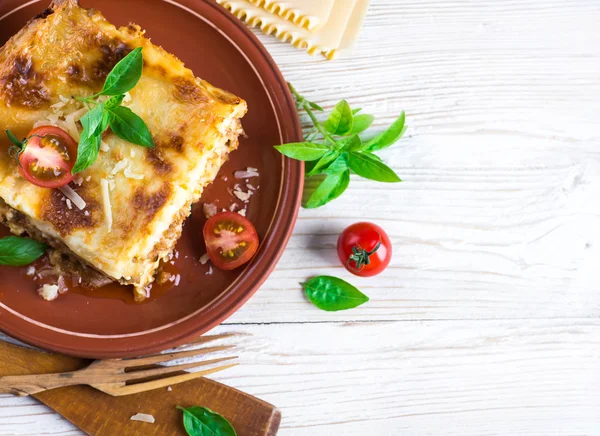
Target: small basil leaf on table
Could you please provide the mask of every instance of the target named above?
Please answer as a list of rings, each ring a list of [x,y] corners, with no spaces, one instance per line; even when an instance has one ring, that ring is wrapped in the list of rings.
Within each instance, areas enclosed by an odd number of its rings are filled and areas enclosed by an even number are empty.
[[[348,187],[350,179],[350,174],[348,170],[339,173],[328,175],[319,185],[309,198],[304,207],[309,208],[317,208],[340,196]]]
[[[118,95],[127,92],[136,86],[142,75],[143,64],[142,47],[138,47],[131,52],[117,63],[106,79],[103,89],[98,95]]]
[[[357,152],[349,152],[349,166],[352,171],[358,175],[365,178],[381,182],[385,182],[389,183],[400,182],[401,180],[394,171],[382,162],[374,158],[368,154]]]
[[[348,134],[352,131],[353,125],[353,115],[349,105],[346,100],[342,100],[336,105],[323,125],[326,130],[332,134],[343,136]]]
[[[307,168],[307,175],[310,176],[318,174],[324,171],[332,162],[336,160],[340,153],[339,151],[332,151],[334,150],[328,152],[319,159],[311,168]]]
[[[177,408],[183,411],[183,424],[189,436],[236,436],[236,432],[230,423],[221,415],[207,408],[196,406],[188,408],[183,408],[177,405]]]
[[[47,248],[45,244],[39,242],[28,238],[23,238],[15,236],[8,236],[0,239],[0,265],[23,266],[31,263],[43,255]]]
[[[360,133],[364,131],[371,126],[374,121],[375,117],[373,115],[365,114],[361,114],[354,116],[354,123],[352,128],[351,133]]]
[[[377,151],[388,147],[393,144],[401,138],[405,131],[405,114],[403,111],[400,115],[392,124],[388,129],[369,141],[365,145],[365,149],[369,151]]]
[[[308,161],[318,160],[330,150],[330,147],[322,144],[307,142],[301,142],[299,143],[290,143],[278,146],[274,146],[277,150],[286,156],[297,160]]]
[[[344,280],[330,276],[318,276],[310,279],[302,285],[309,300],[320,309],[327,311],[337,311],[351,309],[363,304],[370,299],[356,288]]]
[[[144,121],[136,114],[127,107],[119,106],[112,108],[106,110],[110,113],[109,120],[109,124],[113,132],[119,137],[132,143],[143,146],[152,148],[155,146],[150,132]]]

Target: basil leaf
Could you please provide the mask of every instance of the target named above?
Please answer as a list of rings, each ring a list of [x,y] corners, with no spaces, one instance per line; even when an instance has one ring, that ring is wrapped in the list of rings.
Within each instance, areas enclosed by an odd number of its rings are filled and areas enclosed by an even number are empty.
[[[324,155],[310,168],[306,169],[306,173],[309,177],[320,173],[328,167],[332,162],[336,160],[340,153],[339,151],[330,151]]]
[[[361,154],[366,155],[367,155],[372,158],[380,162],[383,162],[381,158],[377,155],[371,152],[365,151],[361,151]]]
[[[405,114],[403,111],[400,115],[392,124],[388,129],[369,141],[365,145],[365,150],[370,151],[377,151],[388,147],[400,139],[406,130],[405,125]]]
[[[136,114],[128,108],[121,106],[111,108],[106,110],[109,112],[109,124],[113,132],[119,137],[132,143],[143,146],[153,148],[155,145],[151,133],[143,120]]]
[[[80,141],[84,140],[88,137],[95,134],[101,134],[104,132],[101,128],[103,123],[104,103],[100,103],[81,117],[81,122],[84,128]]]
[[[365,114],[359,114],[354,117],[354,123],[351,132],[355,134],[360,133],[364,131],[371,126],[375,118],[373,115]]]
[[[81,172],[91,166],[97,159],[100,147],[102,137],[100,133],[85,136],[85,128],[78,146],[77,157],[76,162],[71,172],[74,174]]]
[[[291,143],[275,146],[278,151],[288,157],[298,160],[307,161],[311,161],[319,159],[327,153],[331,149],[327,145],[308,142],[302,142],[300,143]]]
[[[43,255],[47,248],[47,245],[31,239],[14,236],[8,236],[0,239],[0,265],[23,266],[31,263]]]
[[[183,422],[186,432],[191,436],[236,436],[236,432],[230,423],[224,417],[217,413],[212,411],[208,408],[196,406],[188,408],[183,408],[177,405],[177,408],[183,411]]]
[[[355,108],[357,109],[352,109],[352,114],[355,115],[363,109],[361,108]]]
[[[349,166],[348,153],[344,152],[339,155],[339,156],[335,161],[324,170],[324,173],[329,174],[329,175],[339,173],[348,170]]]
[[[131,52],[117,63],[113,69],[108,75],[103,88],[101,92],[95,95],[117,95],[125,93],[135,87],[142,75],[143,64],[142,47],[138,47]]]
[[[351,109],[346,100],[341,100],[335,107],[330,114],[327,120],[323,125],[327,131],[333,134],[343,136],[348,134],[352,131],[353,125],[353,117]]]
[[[389,183],[400,182],[401,180],[392,169],[380,161],[370,156],[371,155],[355,152],[350,152],[349,157],[349,165],[351,170],[358,175],[365,178],[381,182],[387,182]]]
[[[342,145],[342,149],[346,151],[353,151],[358,150],[362,148],[362,142],[358,134],[354,134],[354,135],[346,139],[339,141],[339,145]]]
[[[361,305],[369,301],[369,298],[352,285],[341,279],[330,276],[318,276],[310,279],[302,285],[309,300],[318,308],[327,311],[337,311],[350,309]]]
[[[304,205],[305,208],[315,208],[320,207],[340,196],[347,188],[350,180],[350,174],[348,170],[339,173],[328,175],[311,195],[308,200]]]
[[[125,94],[120,94],[109,98],[104,104],[105,104],[106,108],[111,109],[121,105],[125,97]]]

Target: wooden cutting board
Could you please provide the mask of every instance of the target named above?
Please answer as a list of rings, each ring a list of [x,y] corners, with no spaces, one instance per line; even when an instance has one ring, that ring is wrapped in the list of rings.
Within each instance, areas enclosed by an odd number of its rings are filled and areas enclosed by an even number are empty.
[[[239,436],[269,436],[276,435],[280,422],[281,414],[274,406],[242,392],[219,383],[206,379],[199,379],[172,386],[172,392],[163,389],[122,397],[113,397],[86,386],[78,386],[61,388],[37,394],[33,396],[50,407],[88,434],[96,436],[149,436],[186,435],[182,422],[181,412],[175,406],[203,406],[221,414],[232,424]],[[35,374],[76,370],[88,364],[86,360],[32,350],[6,343],[0,341],[0,376],[7,375]],[[139,412],[151,414],[157,421],[153,424],[133,421],[129,418]]]

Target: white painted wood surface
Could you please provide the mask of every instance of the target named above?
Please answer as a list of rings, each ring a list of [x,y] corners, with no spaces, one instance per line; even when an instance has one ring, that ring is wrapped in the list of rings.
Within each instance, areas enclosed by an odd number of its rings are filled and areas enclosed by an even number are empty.
[[[271,402],[283,409],[282,435],[600,435],[600,38],[600,3],[595,0],[373,0],[358,46],[351,58],[331,62],[311,57],[269,37],[260,36],[286,76],[305,95],[329,108],[341,97],[377,116],[375,130],[384,128],[403,109],[407,111],[408,136],[382,156],[406,181],[391,187],[354,178],[346,195],[321,210],[302,211],[288,248],[276,270],[260,291],[218,331],[240,331],[251,335],[239,340],[243,365],[214,378]],[[346,224],[365,219],[376,221],[388,231],[396,249],[390,269],[377,279],[355,279],[337,265],[334,248],[337,235]],[[0,435],[80,435],[80,431],[34,400],[0,396]],[[366,306],[342,313],[322,313],[306,302],[297,283],[318,273],[331,273],[351,280],[372,297]]]

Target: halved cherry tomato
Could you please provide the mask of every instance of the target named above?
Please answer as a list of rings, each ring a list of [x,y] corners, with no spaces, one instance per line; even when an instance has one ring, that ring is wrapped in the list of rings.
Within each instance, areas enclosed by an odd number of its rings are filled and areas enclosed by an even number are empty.
[[[236,212],[224,212],[212,216],[206,223],[203,229],[203,234],[205,241],[208,255],[216,267],[225,270],[232,270],[242,265],[251,260],[258,248],[258,236],[254,227],[251,222]]]
[[[388,236],[382,228],[375,224],[367,222],[359,222],[348,227],[339,235],[337,246],[338,256],[341,262],[346,268],[350,272],[358,276],[367,277],[377,275],[387,267],[391,259],[392,251],[391,241]]]
[[[32,130],[28,135],[26,141],[18,155],[19,170],[25,179],[38,186],[48,188],[57,188],[65,185],[72,181],[74,176],[71,172],[77,158],[77,143],[66,131],[54,126],[41,126]]]

